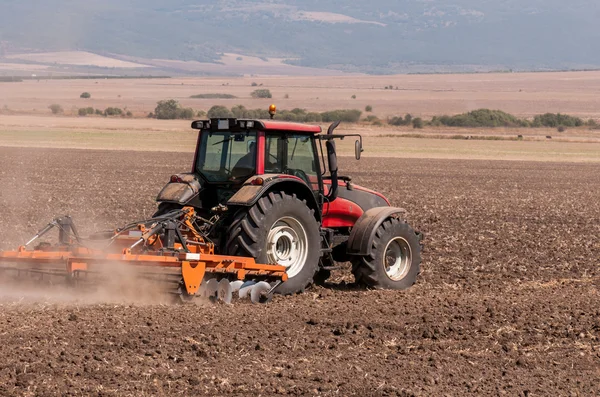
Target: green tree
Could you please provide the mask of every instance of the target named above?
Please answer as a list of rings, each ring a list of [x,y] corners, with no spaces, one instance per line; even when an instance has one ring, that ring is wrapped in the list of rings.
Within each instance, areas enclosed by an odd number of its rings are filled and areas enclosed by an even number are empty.
[[[365,108],[365,111],[368,112],[372,112],[373,109],[371,105],[367,105]]]
[[[178,113],[181,108],[179,102],[173,99],[167,100],[162,100],[157,103],[154,114],[157,119],[174,119],[178,118]]]
[[[83,92],[80,96],[80,98],[87,99],[91,98],[91,94],[88,92]]]
[[[418,117],[413,119],[412,118],[412,122],[413,128],[417,129],[421,129],[424,127],[424,123],[422,119],[423,118]]]

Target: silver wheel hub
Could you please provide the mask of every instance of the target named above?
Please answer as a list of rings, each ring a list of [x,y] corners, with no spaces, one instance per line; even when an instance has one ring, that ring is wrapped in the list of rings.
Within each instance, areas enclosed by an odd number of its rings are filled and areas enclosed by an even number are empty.
[[[267,235],[267,258],[270,263],[275,263],[285,267],[288,277],[291,278],[298,274],[303,268],[307,258],[307,250],[308,246],[306,233],[299,221],[291,217],[284,217],[276,221]]]
[[[383,261],[386,274],[392,281],[398,281],[407,276],[412,264],[412,251],[407,240],[402,237],[396,237],[388,242],[385,249]]]

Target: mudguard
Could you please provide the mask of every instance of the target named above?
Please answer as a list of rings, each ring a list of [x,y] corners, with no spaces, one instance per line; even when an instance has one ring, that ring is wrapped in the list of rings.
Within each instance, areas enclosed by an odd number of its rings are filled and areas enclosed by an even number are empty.
[[[242,187],[227,201],[227,206],[242,206],[249,207],[253,205],[270,190],[276,189],[290,195],[295,193],[298,198],[305,200],[308,206],[314,210],[315,217],[320,223],[321,217],[321,213],[316,199],[313,192],[302,179],[291,175],[271,174],[265,174],[252,177],[246,181]],[[259,179],[262,179],[262,184],[257,184]]]
[[[201,189],[200,183],[194,175],[195,174],[177,174],[178,180],[177,182],[169,182],[159,193],[156,199],[157,202],[164,202],[175,203],[184,205],[188,204],[197,197]]]
[[[403,208],[387,207],[378,207],[367,210],[358,220],[354,226],[347,243],[347,253],[351,255],[358,255],[362,256],[371,254],[372,246],[376,231],[383,222],[390,217],[394,217],[404,218],[407,212]]]

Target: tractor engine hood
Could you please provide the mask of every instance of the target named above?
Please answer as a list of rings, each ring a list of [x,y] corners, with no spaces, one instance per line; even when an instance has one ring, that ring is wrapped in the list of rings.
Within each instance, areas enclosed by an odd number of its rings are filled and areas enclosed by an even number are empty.
[[[202,188],[201,183],[193,173],[183,173],[171,176],[170,182],[161,190],[157,197],[156,201],[161,202],[169,202],[182,204],[186,204],[199,194]]]

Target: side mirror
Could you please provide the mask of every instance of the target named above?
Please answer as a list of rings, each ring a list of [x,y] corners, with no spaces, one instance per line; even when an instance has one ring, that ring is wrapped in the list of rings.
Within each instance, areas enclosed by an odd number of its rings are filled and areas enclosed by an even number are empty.
[[[360,160],[362,151],[363,151],[362,145],[360,141],[356,139],[355,144],[355,154],[356,160]]]

